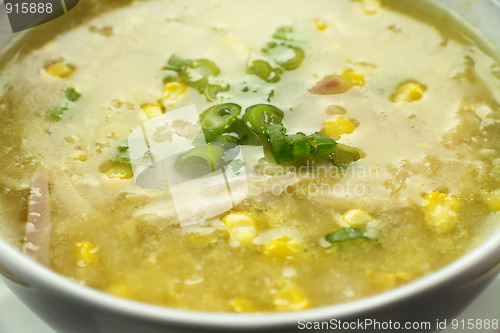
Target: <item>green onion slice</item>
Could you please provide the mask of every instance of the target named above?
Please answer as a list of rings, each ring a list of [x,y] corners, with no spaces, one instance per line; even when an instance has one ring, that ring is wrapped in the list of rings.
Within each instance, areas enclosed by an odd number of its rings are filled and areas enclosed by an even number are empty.
[[[337,146],[336,146],[330,156],[330,158],[335,165],[340,166],[345,166],[351,163],[355,162],[360,159],[360,155],[358,151],[354,149]]]
[[[227,134],[238,138],[237,144],[242,145],[247,145],[258,146],[263,144],[262,138],[250,130],[245,123],[244,119],[239,119],[227,130]]]
[[[303,133],[299,132],[299,133],[287,136],[288,141],[292,148],[292,151],[294,159],[301,159],[310,157],[311,153],[311,145],[310,145],[308,137]]]
[[[366,236],[366,229],[356,228],[344,228],[326,235],[325,237],[326,241],[332,244],[335,243],[342,242],[350,240],[359,239],[370,239],[370,237]]]
[[[245,113],[242,118],[247,127],[255,133],[262,136],[264,136],[265,126],[269,124],[276,124],[281,122],[284,116],[283,111],[276,107],[272,105],[266,104],[258,104],[248,107],[245,111]]]
[[[203,130],[209,130],[215,134],[221,134],[228,129],[238,120],[238,116],[241,112],[241,108],[239,105],[232,103],[225,103],[221,104],[215,105],[206,110],[201,114],[200,121]]]
[[[291,147],[286,137],[285,132],[285,127],[280,123],[278,124],[269,124],[265,126],[265,133],[268,144],[277,164],[294,160],[293,159],[293,155]]]
[[[203,90],[203,94],[207,100],[207,101],[212,102],[217,100],[217,94],[220,92],[225,92],[229,91],[230,87],[229,85],[225,85],[213,84],[207,83],[209,84],[206,84]]]
[[[169,58],[167,66],[164,67],[165,70],[170,70],[178,72],[180,72],[183,67],[183,66],[189,61],[179,56],[174,54]]]
[[[184,173],[188,173],[193,177],[200,177],[210,173],[218,169],[224,165],[224,159],[225,149],[221,145],[211,144],[208,144],[196,147],[183,154],[179,155],[176,161],[176,167]]]
[[[284,27],[279,27],[275,33],[272,37],[275,39],[280,40],[291,42],[294,41],[293,35],[294,31],[293,27],[289,26],[282,26]]]
[[[217,65],[213,62],[207,59],[188,60],[182,67],[179,73],[180,77],[186,84],[195,88],[199,90],[203,90],[208,83],[207,77],[211,76],[215,76],[219,74],[220,70]]]
[[[273,68],[267,61],[261,60],[254,60],[250,66],[247,66],[247,73],[252,74],[257,76],[261,79],[269,83],[277,83],[280,79],[280,75],[284,72],[279,68]]]
[[[313,157],[327,156],[331,154],[337,145],[336,141],[330,138],[319,133],[315,133],[309,136],[308,135],[309,142],[312,147],[312,153]]]
[[[202,132],[207,143],[220,142],[228,142],[236,144],[238,141],[239,137],[234,133],[229,133],[217,134],[210,130],[203,130]],[[194,140],[197,141],[197,139]]]
[[[268,47],[263,49],[264,52],[271,55],[278,65],[279,65],[286,70],[289,71],[295,70],[301,66],[305,58],[305,52],[302,48],[295,46],[283,44],[272,43],[268,43]]]

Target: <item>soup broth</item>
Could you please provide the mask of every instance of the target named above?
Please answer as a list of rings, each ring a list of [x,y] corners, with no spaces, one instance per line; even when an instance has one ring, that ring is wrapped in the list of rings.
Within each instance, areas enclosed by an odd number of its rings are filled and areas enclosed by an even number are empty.
[[[389,290],[434,272],[472,249],[500,226],[500,66],[460,23],[429,5],[418,10],[434,15],[418,15],[410,1],[402,1],[254,0],[162,0],[123,2],[108,9],[85,1],[59,21],[80,22],[59,33],[31,31],[18,44],[5,60],[0,77],[0,198],[3,204],[0,228],[4,237],[53,270],[77,282],[125,298],[190,310],[246,312],[293,311],[353,300]],[[182,225],[173,189],[140,187],[131,151],[130,134],[183,107],[196,106],[201,125],[181,128],[196,149],[202,128],[205,141],[226,141],[244,147],[245,199],[207,218]],[[186,192],[183,209],[205,212],[220,204],[220,193],[233,183],[206,189],[206,201],[193,200]],[[242,110],[230,129],[207,129],[218,121],[228,122],[229,102]],[[209,118],[207,109],[225,104],[224,113]],[[264,115],[248,110],[255,105],[267,105]],[[215,145],[211,146],[209,160],[214,172]],[[151,150],[155,139],[151,135],[146,144]],[[164,141],[172,127],[162,134]]]

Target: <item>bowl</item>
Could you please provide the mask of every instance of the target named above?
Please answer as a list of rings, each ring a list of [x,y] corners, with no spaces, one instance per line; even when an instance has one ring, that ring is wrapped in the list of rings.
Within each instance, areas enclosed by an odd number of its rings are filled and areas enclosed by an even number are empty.
[[[321,327],[334,330],[354,332],[386,332],[390,331],[421,332],[432,332],[444,329],[447,323],[467,307],[474,299],[500,273],[500,232],[497,232],[475,249],[437,272],[387,292],[350,302],[289,313],[247,314],[214,313],[180,310],[137,302],[120,298],[80,285],[61,276],[31,260],[5,241],[0,239],[0,275],[10,289],[34,312],[51,327],[59,332],[75,333],[86,332],[120,333],[193,332],[289,332]],[[453,15],[460,16],[482,33],[488,43],[492,44],[500,57],[500,0],[436,0],[434,5],[447,7]],[[3,32],[1,43],[5,44],[12,34]],[[1,31],[6,31],[6,17],[1,17]]]

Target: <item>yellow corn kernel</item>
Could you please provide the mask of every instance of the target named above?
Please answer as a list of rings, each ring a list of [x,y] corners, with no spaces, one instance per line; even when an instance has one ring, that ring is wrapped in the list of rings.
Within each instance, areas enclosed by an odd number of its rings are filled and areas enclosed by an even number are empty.
[[[141,107],[141,108],[149,119],[150,119],[154,118],[163,114],[163,110],[161,106],[157,104],[143,104]]]
[[[91,263],[97,260],[98,253],[98,248],[93,245],[92,243],[88,242],[80,242],[76,244],[76,246],[78,251],[78,255],[79,259],[78,262],[79,266],[86,266]]]
[[[343,117],[337,117],[329,120],[324,123],[321,132],[324,135],[336,140],[340,138],[341,135],[346,134],[351,134],[355,130],[356,126],[353,122]]]
[[[162,97],[159,102],[161,103],[168,102],[172,102],[176,100],[187,91],[187,87],[185,84],[178,82],[169,82],[165,84],[163,92]]]
[[[395,92],[391,97],[392,102],[414,102],[422,99],[423,95],[427,89],[427,87],[415,81],[407,81],[409,82],[404,82],[400,84],[397,88]]]
[[[382,6],[380,0],[361,0],[361,3],[362,9],[365,13],[370,14],[374,14],[378,12]]]
[[[365,76],[350,69],[344,71],[341,75],[344,79],[347,85],[352,86],[364,86],[365,84]]]
[[[314,23],[317,30],[322,31],[326,30],[328,27],[327,23],[322,20],[318,19],[316,19]]]
[[[72,75],[75,70],[75,67],[71,65],[65,63],[64,60],[60,60],[45,67],[45,71],[50,75],[56,77],[62,78],[66,78]]]
[[[268,256],[273,257],[289,258],[295,256],[299,252],[301,247],[299,243],[293,239],[289,237],[283,236],[284,237],[275,238],[265,245],[264,250],[264,254]]]
[[[123,283],[116,283],[114,284],[113,284],[107,288],[107,292],[116,296],[122,297],[125,298],[130,297],[130,291],[127,285]]]
[[[366,227],[367,223],[373,220],[373,219],[368,213],[363,210],[359,209],[352,209],[343,214],[342,220],[345,222],[351,227],[358,228],[362,227]]]
[[[230,302],[230,306],[232,307],[233,311],[240,313],[249,312],[255,312],[256,308],[255,304],[247,299],[242,298],[238,298],[236,299],[235,299]]]
[[[497,189],[484,195],[483,198],[484,202],[495,212],[496,212],[500,211],[500,188]]]
[[[460,208],[461,204],[459,200],[453,196],[438,192],[433,192],[426,195],[424,199],[426,203],[422,208],[426,225],[430,230],[439,233],[445,233],[452,230],[458,222],[457,214]]]
[[[246,243],[250,242],[257,237],[258,233],[257,231],[255,219],[250,215],[243,212],[235,212],[225,215],[222,221],[228,229],[229,232],[233,238],[242,243]]]
[[[130,165],[122,163],[115,163],[106,171],[106,175],[110,178],[115,179],[129,179],[133,177],[133,172]]]
[[[276,293],[273,298],[273,303],[275,306],[277,311],[296,311],[303,310],[310,307],[310,302],[303,292],[296,284],[292,283],[286,283]]]

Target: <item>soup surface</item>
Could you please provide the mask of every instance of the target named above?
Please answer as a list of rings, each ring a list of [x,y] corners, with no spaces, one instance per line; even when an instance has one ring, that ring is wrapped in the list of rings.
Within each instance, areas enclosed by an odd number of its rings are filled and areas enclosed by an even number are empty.
[[[245,312],[292,311],[353,300],[391,289],[436,271],[474,247],[500,225],[500,66],[459,25],[433,7],[412,8],[409,1],[246,0],[160,1],[112,2],[113,8],[83,2],[59,21],[75,23],[61,33],[54,33],[57,22],[32,30],[5,60],[0,77],[0,197],[3,207],[0,228],[4,237],[53,270],[73,280],[122,297],[185,309]],[[194,180],[208,177],[206,167],[223,181],[179,187],[166,175],[168,187],[153,173],[147,186],[138,181],[142,164],[135,160],[133,142],[139,142],[153,160],[158,160],[154,146],[193,144],[175,155],[175,166]],[[187,114],[194,104],[201,122],[161,122],[184,106]],[[217,162],[217,150],[240,146],[243,158]],[[143,140],[136,141],[130,133],[140,133]]]

